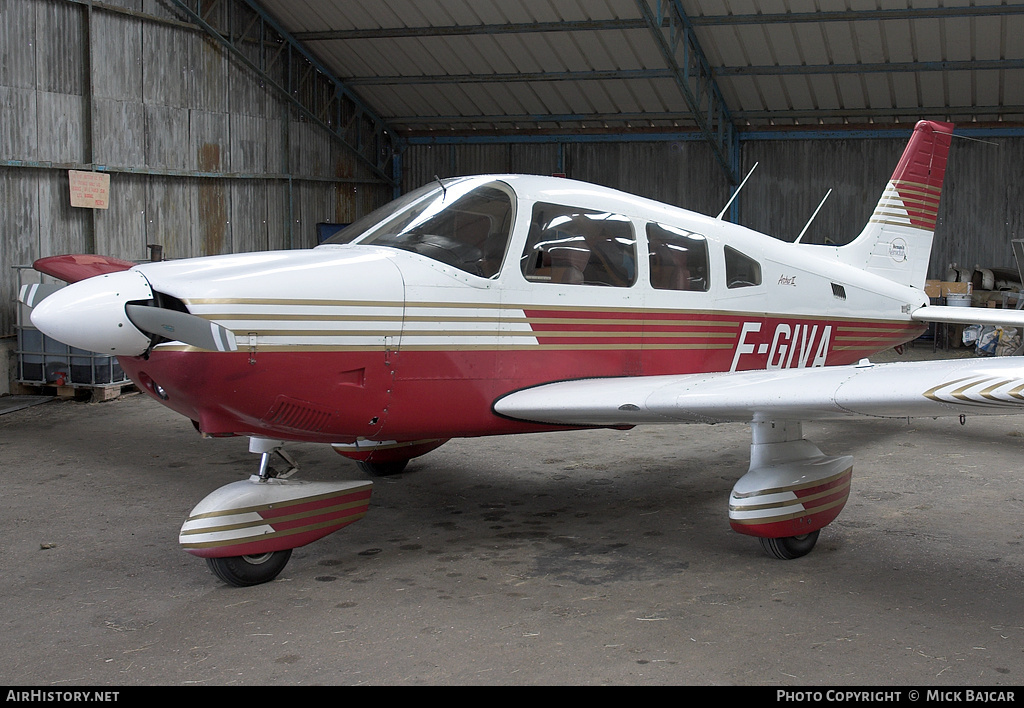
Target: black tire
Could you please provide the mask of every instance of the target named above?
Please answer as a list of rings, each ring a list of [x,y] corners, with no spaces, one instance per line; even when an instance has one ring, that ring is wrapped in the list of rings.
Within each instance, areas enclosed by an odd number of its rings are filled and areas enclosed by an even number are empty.
[[[213,558],[207,558],[207,563],[212,572],[225,583],[237,587],[248,587],[268,582],[277,577],[284,568],[290,558],[292,550],[288,549],[259,555]]]
[[[367,475],[380,477],[396,475],[404,471],[409,462],[409,459],[394,461],[382,462],[357,461],[358,467]]]
[[[811,533],[793,537],[775,538],[760,538],[761,545],[768,554],[783,560],[789,560],[801,557],[808,554],[814,547],[819,535],[819,530]]]

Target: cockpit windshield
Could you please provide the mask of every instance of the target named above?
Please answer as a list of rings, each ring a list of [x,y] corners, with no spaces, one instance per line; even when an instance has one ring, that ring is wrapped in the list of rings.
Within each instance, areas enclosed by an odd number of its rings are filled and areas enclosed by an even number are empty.
[[[492,278],[497,275],[503,262],[511,231],[514,210],[510,191],[500,183],[475,180],[461,180],[444,184],[439,181],[414,191],[357,221],[324,243],[330,244],[351,243],[391,247],[416,253],[483,278]]]

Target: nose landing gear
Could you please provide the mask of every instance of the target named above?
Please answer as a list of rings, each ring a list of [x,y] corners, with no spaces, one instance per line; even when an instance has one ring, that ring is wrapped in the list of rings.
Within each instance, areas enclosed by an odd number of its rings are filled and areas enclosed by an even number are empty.
[[[292,549],[306,545],[362,518],[368,510],[372,481],[308,482],[289,479],[297,469],[297,464],[282,448],[282,442],[250,437],[250,451],[261,455],[259,472],[248,479],[223,486],[210,494],[193,509],[180,531],[179,541],[186,552],[206,559],[211,571],[227,584],[242,587],[264,583],[278,577],[290,558]],[[277,472],[270,464],[275,456],[285,461],[289,467],[283,472]]]

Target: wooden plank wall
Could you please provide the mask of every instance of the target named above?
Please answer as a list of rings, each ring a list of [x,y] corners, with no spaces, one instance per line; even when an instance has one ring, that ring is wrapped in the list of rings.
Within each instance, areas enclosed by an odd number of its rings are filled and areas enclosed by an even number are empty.
[[[177,20],[168,5],[155,0],[108,0],[106,10],[69,0],[3,0],[0,4],[0,105],[4,106],[0,138],[0,336],[12,335],[16,278],[12,268],[55,253],[93,252],[137,260],[148,259],[147,244],[160,244],[168,258],[315,245],[317,222],[348,223],[390,199],[393,191],[370,176],[327,131],[306,121],[278,94],[204,33]],[[68,168],[89,169],[94,164],[111,173],[109,210],[73,208],[69,206]]]
[[[737,201],[738,223],[788,242],[796,238],[829,189],[833,191],[803,238],[806,243],[846,243],[861,232],[906,146],[906,138],[752,140],[742,142],[743,174],[758,165]],[[415,145],[406,150],[403,189],[411,189],[438,176],[492,172],[543,174],[563,172],[570,178],[590,181],[714,216],[728,201],[730,190],[708,147],[696,141],[665,142],[584,142],[561,145]],[[1015,268],[1010,240],[1024,238],[1024,203],[1019,196],[1024,184],[1024,138],[993,138],[984,142],[964,139],[953,140],[931,258],[930,278],[943,278],[949,265]],[[906,126],[907,139],[913,126]]]
[[[127,12],[93,9],[73,0],[6,0],[0,3],[0,180],[0,337],[13,332],[14,266],[57,253],[92,252],[145,260],[149,243],[161,244],[168,258],[314,245],[317,222],[350,222],[391,198],[391,189],[370,178],[326,131],[299,118],[287,103],[199,30],[180,24],[160,0],[114,0]],[[728,200],[729,189],[708,148],[697,141],[584,142],[521,144],[414,145],[402,157],[404,191],[440,176],[501,172],[544,174],[562,173],[714,215]],[[860,231],[906,143],[903,138],[828,140],[755,140],[742,143],[743,171],[760,164],[738,201],[739,223],[788,241],[797,235],[828,188],[835,190],[804,239],[810,242],[845,241]],[[1024,138],[1000,138],[993,144],[955,140],[932,255],[931,277],[943,277],[947,266],[1015,267],[1009,240],[1024,237],[1024,219],[1017,194],[1024,181]],[[111,173],[111,208],[97,211],[69,206],[67,168],[103,164]]]
[[[801,140],[753,141],[744,143],[743,156],[746,169],[758,162],[758,166],[741,195],[740,223],[786,241],[794,240],[829,189],[834,189],[802,240],[809,243],[845,243],[855,237],[866,223],[905,147],[906,139],[848,139],[844,140]],[[1019,194],[1024,186],[1024,138],[996,137],[979,140],[953,138],[930,261],[929,277],[943,279],[950,263],[969,268],[1016,268],[1010,241],[1024,237],[1024,211]]]

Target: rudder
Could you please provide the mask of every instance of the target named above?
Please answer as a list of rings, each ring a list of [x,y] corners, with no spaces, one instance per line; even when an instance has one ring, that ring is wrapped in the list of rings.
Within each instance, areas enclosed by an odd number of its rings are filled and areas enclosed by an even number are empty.
[[[894,172],[860,235],[848,245],[836,248],[838,260],[899,283],[922,289],[925,283],[947,161],[954,125],[932,121],[919,121]]]

